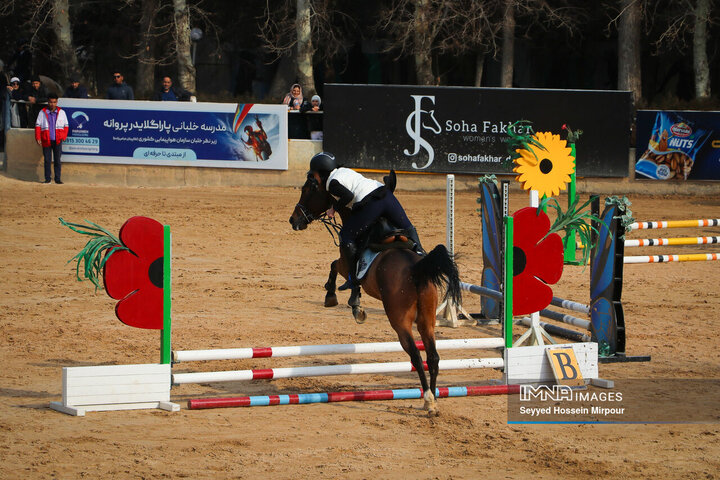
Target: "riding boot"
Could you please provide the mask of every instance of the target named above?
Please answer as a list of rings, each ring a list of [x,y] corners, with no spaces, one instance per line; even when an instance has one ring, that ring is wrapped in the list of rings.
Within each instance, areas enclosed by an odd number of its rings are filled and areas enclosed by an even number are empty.
[[[357,281],[357,264],[358,260],[357,255],[357,247],[354,242],[349,242],[341,245],[341,252],[346,261],[348,268],[348,277],[346,282],[342,285],[338,287],[338,290],[343,291],[343,290],[359,288]]]
[[[415,251],[420,255],[425,255],[426,253],[421,244],[419,240],[417,232],[415,227],[410,227],[406,229],[409,239],[415,243]]]

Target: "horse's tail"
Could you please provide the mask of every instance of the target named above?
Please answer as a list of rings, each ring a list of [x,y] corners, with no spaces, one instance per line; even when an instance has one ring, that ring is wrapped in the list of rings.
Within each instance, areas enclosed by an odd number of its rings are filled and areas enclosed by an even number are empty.
[[[446,289],[445,300],[450,299],[458,306],[461,302],[461,290],[458,269],[452,257],[444,245],[439,244],[416,264],[412,266],[412,275],[415,284],[418,288],[430,281],[437,286],[445,285]]]

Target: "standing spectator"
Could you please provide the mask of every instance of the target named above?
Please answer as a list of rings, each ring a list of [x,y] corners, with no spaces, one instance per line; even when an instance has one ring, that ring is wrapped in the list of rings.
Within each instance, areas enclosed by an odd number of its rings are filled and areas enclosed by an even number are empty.
[[[124,82],[124,77],[120,71],[115,71],[113,74],[113,84],[108,88],[106,98],[114,100],[134,100],[133,88]]]
[[[67,137],[69,128],[66,114],[57,106],[58,100],[58,96],[54,93],[49,95],[47,107],[42,109],[38,115],[35,127],[35,135],[37,142],[43,149],[45,182],[46,184],[51,182],[51,165],[54,159],[54,176],[56,184],[62,184],[61,177],[61,144]]]
[[[163,76],[161,83],[161,88],[153,96],[152,100],[157,101],[189,101],[191,96],[188,91],[178,88],[173,87],[171,76]]]
[[[70,84],[67,88],[64,94],[64,97],[71,98],[88,98],[88,94],[86,88],[80,84],[80,79],[78,75],[73,75],[70,79]]]
[[[291,90],[285,97],[282,103],[289,106],[287,107],[291,110],[299,110],[302,104],[303,100],[302,89],[300,85],[296,83],[292,85]]]

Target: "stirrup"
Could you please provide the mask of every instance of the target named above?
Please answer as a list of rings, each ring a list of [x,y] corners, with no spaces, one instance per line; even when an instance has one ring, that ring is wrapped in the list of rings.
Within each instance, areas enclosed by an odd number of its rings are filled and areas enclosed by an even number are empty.
[[[337,288],[340,291],[342,291],[354,288],[354,282],[351,277],[345,283]]]

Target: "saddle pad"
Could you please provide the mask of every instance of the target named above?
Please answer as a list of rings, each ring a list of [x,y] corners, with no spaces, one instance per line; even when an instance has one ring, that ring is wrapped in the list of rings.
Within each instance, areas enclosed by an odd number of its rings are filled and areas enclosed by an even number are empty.
[[[360,281],[364,278],[373,262],[376,258],[381,252],[376,252],[369,249],[365,249],[361,254],[358,261],[357,270],[357,277]]]

